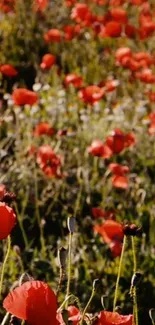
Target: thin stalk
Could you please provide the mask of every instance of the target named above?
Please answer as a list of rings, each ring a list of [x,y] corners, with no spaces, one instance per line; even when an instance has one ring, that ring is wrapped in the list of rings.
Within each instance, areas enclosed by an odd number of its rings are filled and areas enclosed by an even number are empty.
[[[23,219],[23,215],[24,214],[20,215],[17,204],[15,203],[17,202],[14,202],[14,206],[16,213],[18,217],[18,220],[19,224],[22,234],[24,242],[26,249],[28,249],[29,245],[29,244],[25,230],[23,226],[22,217]]]
[[[71,275],[71,257],[72,241],[72,237],[73,235],[70,231],[69,236],[68,251],[68,276],[67,287],[66,294],[66,298],[69,296],[70,292]],[[68,300],[66,303],[66,310],[68,306]]]
[[[5,324],[7,321],[9,317],[10,314],[11,313],[7,312],[4,317],[1,323],[1,325],[5,325]]]
[[[62,267],[60,267],[59,280],[59,281],[56,293],[57,293],[57,295],[58,297],[61,287],[64,277],[64,271]]]
[[[114,312],[117,304],[118,293],[119,285],[119,284],[121,273],[123,263],[123,259],[125,250],[126,240],[126,236],[124,236],[122,248],[120,259],[119,265],[117,278],[116,283],[115,292],[113,306],[113,310]]]
[[[1,299],[2,289],[2,288],[4,276],[6,264],[10,253],[11,247],[11,239],[10,234],[7,238],[7,243],[8,245],[7,250],[4,261],[2,267],[0,281],[0,297]]]
[[[35,170],[35,182],[34,186],[35,194],[35,200],[36,216],[40,232],[40,236],[41,250],[42,258],[45,259],[46,257],[46,247],[44,237],[43,226],[41,224],[41,220],[39,208],[38,203],[38,187],[37,174]]]
[[[135,325],[138,325],[139,324],[138,313],[137,297],[137,290],[136,285],[133,289],[133,308],[135,320]],[[132,242],[132,246],[133,258],[133,270],[134,274],[136,273],[137,269],[136,251],[135,245],[135,241],[133,235],[131,238]]]
[[[85,317],[85,315],[90,304],[94,296],[96,291],[94,287],[93,287],[91,295],[85,308],[84,307],[84,311],[83,311],[80,323],[80,325],[82,325]]]

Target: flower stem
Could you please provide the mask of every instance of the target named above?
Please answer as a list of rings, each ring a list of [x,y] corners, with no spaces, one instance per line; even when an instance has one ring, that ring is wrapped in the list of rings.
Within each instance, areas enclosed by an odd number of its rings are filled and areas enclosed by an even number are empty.
[[[96,291],[95,288],[96,287],[93,287],[91,295],[85,308],[84,307],[84,311],[83,311],[80,323],[80,325],[82,325],[85,317],[85,315],[90,304],[94,296]]]
[[[0,297],[1,299],[2,290],[3,280],[5,271],[5,267],[10,253],[11,247],[11,239],[10,234],[7,238],[7,243],[8,245],[7,250],[4,261],[2,267],[0,281]]]
[[[39,208],[38,203],[38,186],[37,173],[35,170],[34,176],[35,180],[34,178],[35,184],[34,183],[35,195],[35,204],[36,216],[38,224],[38,225],[40,232],[40,236],[41,252],[42,258],[45,259],[46,257],[46,248],[44,236],[43,226],[41,224],[41,220]]]
[[[72,241],[72,234],[73,233],[69,232],[69,242],[68,247],[69,245],[68,252],[68,278],[67,285],[66,298],[68,297],[70,293],[70,289],[71,275],[71,257]],[[68,300],[66,303],[66,309],[68,306]]]
[[[7,312],[4,317],[1,323],[1,325],[5,325],[5,324],[7,321],[9,317],[10,314],[11,313]]]
[[[139,322],[138,317],[138,312],[137,297],[137,290],[136,285],[133,289],[133,308],[135,320],[135,325],[138,325]],[[132,245],[133,259],[133,270],[134,274],[136,273],[137,269],[136,251],[135,246],[135,241],[133,236],[131,237],[132,241]]]
[[[122,266],[123,262],[123,258],[125,249],[126,241],[126,236],[124,236],[122,248],[120,260],[119,265],[118,273],[116,283],[115,292],[113,306],[113,311],[115,310],[117,302],[118,294],[119,283],[121,274]]]

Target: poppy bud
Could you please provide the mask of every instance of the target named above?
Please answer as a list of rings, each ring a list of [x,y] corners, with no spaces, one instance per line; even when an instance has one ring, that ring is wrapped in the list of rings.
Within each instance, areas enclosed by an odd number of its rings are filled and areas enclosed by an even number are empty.
[[[142,274],[140,272],[136,272],[132,277],[131,282],[131,286],[133,287],[137,287],[141,281],[142,277]]]
[[[153,325],[155,324],[155,309],[150,309],[149,311],[149,315]]]
[[[70,232],[72,233],[75,232],[76,221],[74,217],[69,217],[67,221],[67,223],[69,231]]]
[[[64,309],[64,311],[63,309],[61,313],[64,323],[67,324],[68,324],[68,311]]]
[[[58,261],[60,268],[63,268],[63,270],[66,266],[67,250],[65,248],[61,247],[60,247],[58,251]]]

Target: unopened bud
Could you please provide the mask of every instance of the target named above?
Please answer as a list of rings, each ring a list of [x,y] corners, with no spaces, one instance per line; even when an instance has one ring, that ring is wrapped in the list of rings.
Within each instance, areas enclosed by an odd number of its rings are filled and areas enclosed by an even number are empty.
[[[137,287],[141,281],[142,277],[142,274],[140,272],[136,272],[132,277],[131,282],[131,286],[133,287]]]
[[[155,309],[150,309],[149,311],[149,315],[153,325],[155,324]]]
[[[68,217],[67,223],[68,227],[70,233],[74,233],[75,231],[76,221],[74,217]]]
[[[59,247],[58,254],[58,261],[60,268],[63,268],[63,270],[66,266],[67,250],[65,248],[61,247],[60,249]]]

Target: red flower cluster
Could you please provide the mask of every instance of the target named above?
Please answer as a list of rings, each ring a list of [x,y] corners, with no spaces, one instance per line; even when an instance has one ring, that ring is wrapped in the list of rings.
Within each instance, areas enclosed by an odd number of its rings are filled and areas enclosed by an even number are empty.
[[[124,236],[123,227],[121,224],[113,220],[107,220],[101,225],[95,225],[94,227],[94,231],[98,233],[103,238],[104,242],[108,244],[113,256],[116,257],[120,255],[121,254],[122,244],[122,240]]]
[[[39,166],[42,170],[46,176],[50,177],[57,176],[55,177],[60,177],[62,176],[60,172],[61,163],[61,159],[60,158],[54,151],[51,147],[50,145],[43,145],[38,149],[37,154],[37,162]]]
[[[23,105],[27,104],[31,105],[35,104],[38,100],[38,96],[35,92],[28,90],[24,88],[18,88],[13,91],[12,98],[15,104],[18,105],[22,106]]]
[[[129,180],[127,176],[125,174],[129,173],[129,167],[127,166],[123,166],[119,164],[115,163],[111,163],[108,167],[110,171],[111,171],[113,175],[112,177],[112,181],[113,187],[117,188],[126,189],[127,189],[129,184]]]
[[[91,145],[88,149],[88,152],[92,155],[105,158],[109,158],[114,154],[118,154],[124,150],[124,149],[135,145],[136,141],[135,139],[135,135],[133,133],[129,133],[125,134],[122,130],[118,129],[115,129],[113,132],[112,136],[108,136],[106,139],[105,144],[100,140],[94,140]]]
[[[50,325],[57,325],[58,323],[56,318],[57,304],[57,299],[55,294],[51,288],[45,283],[40,281],[28,281],[16,288],[8,294],[8,296],[4,299],[3,306],[7,311],[12,314],[21,319],[26,320],[28,324],[35,325],[41,325],[45,324]]]

